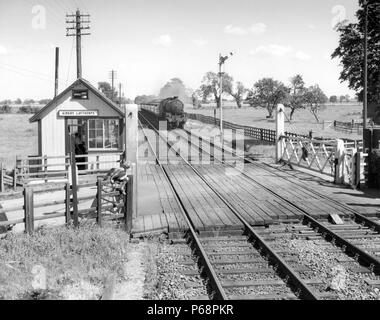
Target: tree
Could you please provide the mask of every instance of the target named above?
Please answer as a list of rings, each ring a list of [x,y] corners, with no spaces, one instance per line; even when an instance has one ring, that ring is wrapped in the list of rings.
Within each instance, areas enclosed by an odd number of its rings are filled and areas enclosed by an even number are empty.
[[[11,113],[11,107],[7,104],[5,104],[1,106],[0,109],[0,113],[2,114]]]
[[[118,94],[114,87],[112,90],[111,84],[107,82],[98,82],[98,89],[108,98],[114,102],[116,102],[116,100],[118,96]]]
[[[193,108],[195,109],[199,109],[202,108],[201,99],[202,101],[202,92],[199,90],[197,90],[193,92],[191,96]]]
[[[217,105],[217,108],[220,108],[221,103],[220,84],[219,76],[215,73],[210,71],[206,73],[202,80],[202,83],[200,87],[200,91],[202,92],[203,97],[202,101],[206,101],[209,96],[213,96]],[[222,78],[222,83],[223,93],[232,93],[232,86],[233,78],[229,75],[227,73],[223,73]]]
[[[338,101],[338,97],[335,95],[332,96],[331,95],[329,99],[330,103],[337,103]]]
[[[23,103],[26,105],[29,105],[34,103],[36,102],[32,99],[25,99]]]
[[[234,89],[232,86],[231,89],[230,95],[233,97],[237,104],[237,107],[240,108],[242,107],[242,101],[244,100],[244,96],[248,90],[244,87],[243,83],[239,82],[237,82]]]
[[[290,79],[291,87],[290,85],[290,90],[289,101],[285,105],[291,109],[290,116],[290,120],[292,120],[294,112],[298,109],[300,109],[304,108],[305,96],[306,89],[304,86],[305,84],[303,79],[301,75],[299,74],[296,75]]]
[[[22,100],[19,98],[18,97],[15,101],[15,104],[19,104],[18,105],[22,103]]]
[[[267,109],[269,114],[267,118],[273,118],[273,112],[276,108],[277,104],[286,102],[288,98],[289,92],[289,88],[285,86],[282,82],[275,80],[271,78],[263,78],[255,83],[253,89],[251,90],[247,99],[249,103],[252,107],[261,107]]]
[[[305,94],[305,102],[310,109],[310,112],[313,114],[319,124],[319,122],[318,113],[322,107],[322,105],[326,103],[328,100],[328,98],[322,90],[318,85],[315,85],[308,88]]]
[[[348,81],[349,88],[355,90],[358,95],[359,101],[363,101],[364,73],[364,27],[365,23],[364,0],[359,0],[360,9],[355,13],[358,19],[358,23],[349,23],[347,20],[339,24],[336,29],[340,34],[340,38],[339,45],[332,54],[332,58],[339,58],[343,69],[340,75],[340,81]],[[380,38],[380,29],[379,25],[380,17],[380,4],[378,0],[370,0],[368,8],[368,102],[380,102],[380,52],[379,48]]]
[[[43,99],[39,100],[39,102],[40,105],[45,105],[49,103],[51,100],[52,99]]]
[[[140,95],[135,97],[134,102],[136,104],[141,104],[148,103],[154,100],[158,99],[158,97],[153,95]]]

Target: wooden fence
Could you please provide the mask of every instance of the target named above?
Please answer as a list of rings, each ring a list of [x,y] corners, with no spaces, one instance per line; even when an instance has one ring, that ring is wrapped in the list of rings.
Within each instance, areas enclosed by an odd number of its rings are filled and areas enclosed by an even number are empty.
[[[225,129],[240,130],[244,131],[244,135],[254,138],[254,139],[275,144],[276,138],[276,131],[274,130],[241,125],[225,121],[223,121],[223,126]],[[200,114],[186,113],[187,118],[190,119],[217,126],[220,126],[220,119],[211,116],[207,116]],[[290,132],[285,132],[285,136],[307,138],[310,136],[302,135]]]
[[[347,133],[353,133],[362,134],[363,132],[363,123],[353,122],[346,122],[334,121],[334,123],[333,128],[337,131]]]
[[[281,139],[282,150],[281,159],[291,164],[307,169],[332,176],[336,177],[337,166],[335,153],[336,145],[336,140],[327,140],[305,139],[294,137],[283,136]],[[344,159],[339,173],[343,184],[347,184],[355,188],[360,187],[360,184],[365,184],[367,180],[367,169],[368,171],[367,160],[368,154],[361,152],[357,146],[351,145],[349,141],[344,144]]]
[[[16,157],[16,162],[11,175],[7,175],[6,172],[1,163],[0,164],[0,192],[5,192],[4,185],[8,185],[15,190],[18,185],[23,187],[27,185],[31,182],[59,182],[64,183],[69,181],[70,177],[70,156],[69,154],[65,156],[40,156]],[[103,153],[76,155],[75,158],[78,166],[77,172],[80,177],[85,175],[88,179],[92,174],[95,178],[97,174],[106,173],[111,167],[115,167],[117,163],[116,159],[120,159],[122,155],[122,152],[115,152],[111,153]],[[82,162],[77,161],[81,158]]]
[[[274,130],[267,129],[240,125],[225,121],[223,121],[224,128],[235,130],[243,130],[245,135],[261,141],[268,142],[275,144],[276,140],[276,131]],[[204,123],[213,125],[218,126],[220,125],[220,119],[211,116],[207,116],[200,114],[186,113],[187,118],[199,121]],[[343,139],[346,148],[357,148],[362,151],[362,140]],[[296,133],[286,131],[284,136],[291,138],[291,137],[295,138],[308,139],[312,138],[316,140],[326,140],[323,138],[313,137],[310,135],[303,135]]]
[[[124,219],[125,227],[126,232],[130,232],[132,228],[132,220],[133,208],[132,204],[133,190],[133,176],[128,176],[129,180],[126,186],[126,195],[122,195],[119,191],[110,190],[104,182],[102,178],[98,178],[96,183],[84,184],[78,184],[77,187],[81,188],[86,187],[97,186],[97,190],[96,195],[77,197],[72,197],[76,194],[77,190],[73,190],[72,186],[68,183],[64,186],[65,195],[63,199],[46,201],[38,203],[34,203],[34,190],[30,187],[25,187],[23,191],[23,204],[9,208],[0,208],[0,212],[7,215],[9,221],[0,221],[0,226],[11,228],[15,225],[20,224],[24,224],[25,230],[28,234],[32,234],[35,229],[35,221],[45,220],[62,217],[65,217],[65,223],[68,225],[73,222],[74,226],[79,226],[79,218],[96,219],[97,223],[102,226],[104,220]],[[35,216],[33,211],[37,208],[50,207],[48,206],[62,205],[63,212],[53,212],[46,216]],[[78,204],[90,200],[96,200],[90,208],[78,210]],[[24,217],[17,219],[11,219],[12,213],[24,210]],[[111,213],[119,209],[121,213]]]

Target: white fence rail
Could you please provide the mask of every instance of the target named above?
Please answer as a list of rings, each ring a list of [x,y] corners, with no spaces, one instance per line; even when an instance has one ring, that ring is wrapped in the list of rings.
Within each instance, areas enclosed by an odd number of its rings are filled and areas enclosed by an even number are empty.
[[[357,151],[357,149],[352,147],[346,147],[346,144],[341,144],[345,147],[339,150],[337,140],[317,140],[283,136],[280,138],[281,150],[281,160],[296,166],[304,168],[334,177],[335,182],[350,185],[354,188],[358,188],[361,183],[365,183],[366,175],[366,159],[368,155]]]

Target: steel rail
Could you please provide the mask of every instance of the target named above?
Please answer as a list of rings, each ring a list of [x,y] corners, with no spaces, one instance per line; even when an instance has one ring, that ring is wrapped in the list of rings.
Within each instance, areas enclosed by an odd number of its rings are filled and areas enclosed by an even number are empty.
[[[357,212],[353,209],[347,205],[327,196],[322,194],[315,190],[310,188],[301,182],[297,183],[298,182],[291,182],[300,186],[306,190],[313,193],[326,200],[333,202],[344,209],[344,210],[348,211],[354,215],[355,219],[362,223],[366,226],[380,233],[380,224],[376,223],[377,222],[371,220],[363,215]],[[226,150],[236,157],[255,165],[267,171],[268,172],[272,173],[274,172],[264,167],[269,167],[276,170],[286,174],[292,176],[291,174],[278,168],[273,167],[266,163],[258,163],[247,157],[238,155],[235,152]],[[219,149],[219,150],[223,150],[223,148],[211,142],[206,140],[210,145]],[[286,181],[290,181],[282,176],[278,174],[274,173],[279,177]],[[191,133],[187,130],[183,129],[187,133]],[[195,135],[198,139],[200,137]],[[191,143],[195,145],[192,141]]]
[[[196,169],[185,159],[180,155],[182,159],[201,179],[221,200],[242,223],[248,233],[248,236],[251,241],[253,241],[255,246],[259,246],[263,250],[270,261],[279,267],[277,269],[281,275],[285,277],[285,282],[289,281],[289,282],[298,289],[297,293],[301,299],[310,300],[318,300],[317,296],[309,286],[302,280],[288,263],[275,252],[270,246],[251,226],[237,210],[208,182],[200,172]],[[159,131],[152,126],[157,133],[161,139],[164,139],[159,132]],[[147,120],[143,115],[143,119],[144,117],[147,122]]]
[[[304,214],[303,218],[315,229],[317,233],[324,234],[329,237],[325,240],[329,240],[344,249],[357,258],[358,262],[367,267],[377,275],[380,275],[380,260],[369,254],[357,246],[340,236],[335,232],[315,219],[306,211],[267,187],[256,180],[246,173],[242,172],[243,175],[278,198],[286,202]],[[355,218],[361,221],[366,225],[379,232],[380,228],[380,225],[364,216],[356,212],[351,208],[337,201],[308,188],[302,184],[297,184],[307,190],[316,194],[326,200],[332,201],[354,214]],[[250,163],[257,165],[258,164],[245,157],[239,157],[245,160],[249,160]],[[258,166],[271,173],[272,171],[265,169],[261,166]],[[224,164],[224,162],[219,159],[216,160]],[[277,176],[289,181],[278,174]],[[222,149],[219,145],[215,147]],[[233,167],[231,164],[227,163],[227,165]],[[213,144],[214,148],[215,144]],[[204,152],[208,152],[203,150]]]
[[[192,249],[194,254],[199,258],[198,262],[201,273],[205,273],[210,282],[211,287],[214,291],[213,299],[220,300],[228,300],[227,296],[207,255],[198,237],[192,222],[186,209],[166,170],[162,165],[155,152],[149,140],[147,140],[149,146],[156,159],[156,162],[162,171],[171,189],[180,209],[182,215],[188,227],[186,234],[187,241]],[[143,132],[144,136],[146,136],[143,128],[140,122],[140,126]],[[144,117],[146,121],[148,120]]]

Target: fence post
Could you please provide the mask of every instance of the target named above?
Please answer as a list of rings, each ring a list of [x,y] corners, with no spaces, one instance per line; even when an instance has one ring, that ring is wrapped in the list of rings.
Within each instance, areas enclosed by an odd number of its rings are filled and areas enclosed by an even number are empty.
[[[45,179],[45,183],[48,183],[47,167],[47,156],[45,155],[43,160],[44,162],[44,167]]]
[[[340,139],[336,139],[337,143],[335,151],[335,176],[334,183],[339,184],[343,184],[344,182],[344,172],[345,152],[344,141]]]
[[[212,135],[210,138],[210,159],[213,163],[215,161],[214,156],[214,150],[215,146],[214,143],[214,138]]]
[[[4,192],[4,182],[3,169],[3,165],[4,164],[0,163],[0,192]]]
[[[133,175],[128,175],[128,179],[126,197],[124,197],[124,212],[125,228],[126,232],[130,233],[132,229],[132,225],[133,207]]]
[[[187,159],[188,157],[187,161],[190,162],[191,162],[191,140],[192,136],[190,132],[188,130],[187,133],[187,137],[188,145],[188,149],[187,153],[188,155]]]
[[[198,150],[200,163],[201,165],[202,159],[202,137],[199,137],[199,141],[198,144],[199,142]]]
[[[24,188],[24,212],[25,228],[25,232],[31,235],[33,233],[34,229],[34,210],[33,197],[34,199],[33,193],[33,189],[29,187],[25,187],[27,188]]]
[[[102,226],[102,207],[101,203],[102,197],[102,178],[98,178],[97,181],[97,223],[101,228]]]
[[[74,226],[77,227],[79,226],[78,210],[77,189],[77,170],[76,163],[74,145],[75,147],[75,138],[73,134],[71,137],[71,164],[72,184],[73,205],[73,218]]]
[[[355,171],[356,175],[355,178],[356,188],[359,188],[360,190],[360,186],[361,168],[361,162],[362,154],[357,148],[357,152],[355,154],[355,162],[356,166]]]
[[[276,162],[280,161],[282,157],[282,137],[284,134],[284,119],[285,121],[284,112],[284,105],[282,104],[278,104],[277,106],[276,119]]]
[[[66,225],[69,225],[71,219],[70,202],[70,183],[66,183],[65,188],[65,219]]]
[[[15,167],[13,171],[13,187],[14,191],[16,191],[17,183],[17,167]]]

